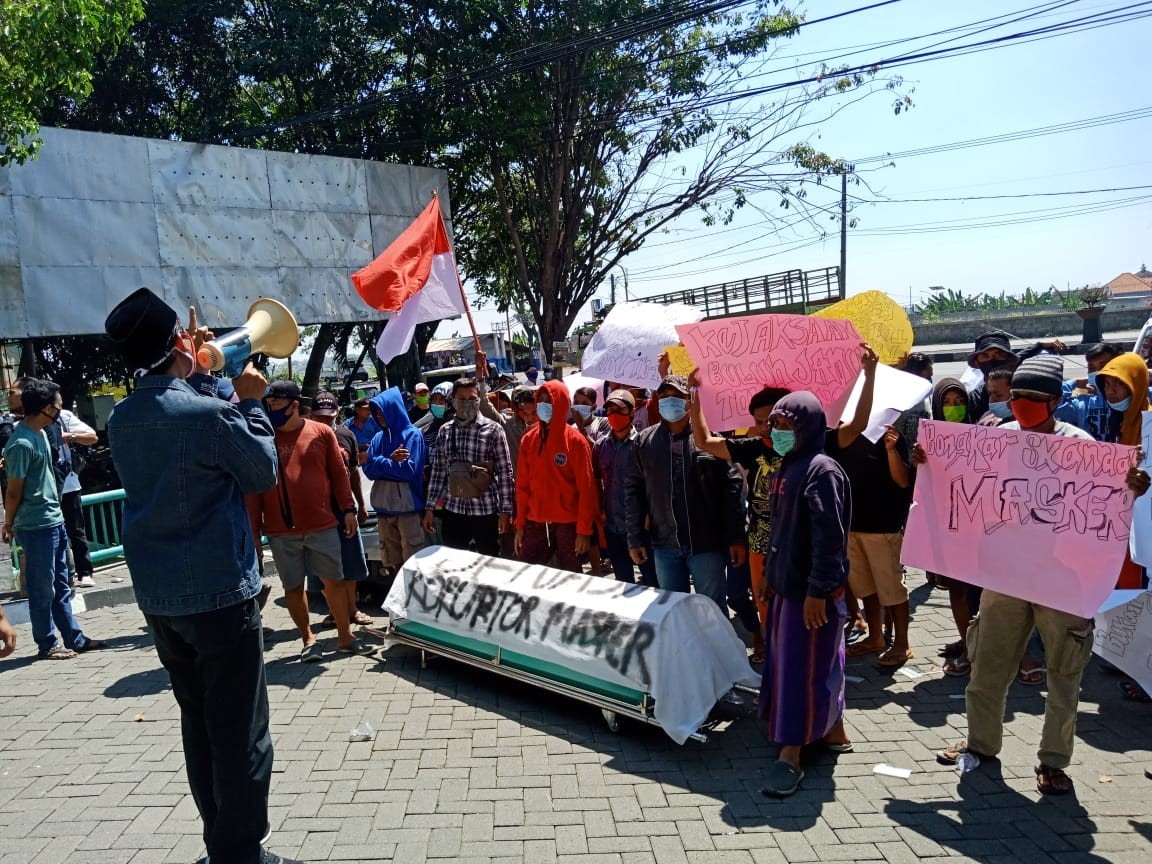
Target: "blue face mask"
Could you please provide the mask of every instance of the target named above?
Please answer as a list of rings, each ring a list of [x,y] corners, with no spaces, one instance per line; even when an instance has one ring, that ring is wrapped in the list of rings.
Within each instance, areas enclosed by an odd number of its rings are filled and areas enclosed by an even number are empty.
[[[447,406],[438,404],[430,404],[430,411],[435,419],[442,419],[446,412]]]
[[[547,424],[551,422],[553,414],[553,406],[549,403],[541,402],[536,404],[536,413],[538,418],[541,423]]]
[[[285,425],[289,418],[287,413],[290,406],[286,406],[282,408],[274,410],[266,410],[273,428],[279,428]]]
[[[773,428],[771,431],[771,437],[773,449],[781,456],[785,456],[795,448],[795,431],[778,429]]]
[[[1004,419],[1009,419],[1013,416],[1009,402],[1005,401],[1003,402],[993,402],[989,404],[989,409],[997,418]]]
[[[1089,387],[1096,389],[1097,387],[1097,372],[1089,372],[1087,375],[1087,382]]]
[[[1126,412],[1131,404],[1131,395],[1120,402],[1113,402],[1109,401],[1109,405],[1112,410],[1119,412]]]
[[[670,422],[676,422],[681,420],[687,415],[687,400],[680,397],[668,396],[661,399],[659,403],[659,413],[663,420]]]
[[[591,415],[593,410],[591,406],[579,404],[574,404],[572,407],[572,411],[586,421]]]

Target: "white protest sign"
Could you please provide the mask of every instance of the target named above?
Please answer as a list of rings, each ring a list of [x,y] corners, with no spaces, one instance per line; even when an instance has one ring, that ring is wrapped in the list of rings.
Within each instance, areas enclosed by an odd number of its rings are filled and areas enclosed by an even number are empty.
[[[716,603],[703,595],[672,592],[442,547],[430,547],[409,558],[398,574],[383,607],[399,625],[411,621],[455,635],[468,637],[605,681],[650,694],[655,700],[654,717],[672,739],[682,744],[703,723],[719,698],[738,683],[758,687],[759,680],[749,667],[745,649]]]
[[[932,391],[932,383],[925,378],[878,364],[876,371],[873,406],[864,436],[873,443],[879,441],[889,426],[904,412],[922,403]],[[854,415],[864,382],[864,375],[861,371],[846,402],[841,419],[848,422]]]
[[[660,383],[657,367],[659,357],[667,345],[680,343],[674,326],[700,321],[703,317],[702,311],[683,304],[657,304],[641,302],[627,302],[615,306],[593,336],[583,354],[582,375],[654,390]]]
[[[1130,558],[1136,563],[1145,567],[1152,567],[1152,491],[1136,499],[1133,510],[1130,540]],[[1152,411],[1142,413],[1142,428],[1141,445],[1145,457],[1140,467],[1150,471],[1150,457],[1152,457]]]
[[[602,393],[604,382],[602,379],[591,377],[584,374],[582,370],[580,372],[568,375],[564,375],[563,382],[566,386],[569,392],[570,396],[574,396],[576,390],[586,387],[590,387],[596,391],[598,396],[598,400],[602,398]]]
[[[1134,679],[1147,692],[1152,693],[1152,592],[1144,591],[1128,603],[1097,614],[1094,641],[1094,652]]]

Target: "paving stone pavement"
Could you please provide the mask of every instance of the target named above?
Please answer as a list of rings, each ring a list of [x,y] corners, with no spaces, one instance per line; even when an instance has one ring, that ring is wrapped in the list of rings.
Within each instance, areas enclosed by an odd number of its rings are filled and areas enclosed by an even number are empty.
[[[784,802],[762,798],[757,778],[776,750],[764,742],[751,715],[722,723],[705,744],[676,745],[658,729],[625,722],[620,734],[610,734],[596,709],[445,660],[433,660],[422,670],[417,653],[395,646],[380,660],[344,656],[302,666],[286,610],[271,602],[264,618],[278,632],[266,651],[276,760],[271,799],[272,850],[311,862],[455,861],[542,864],[750,864],[829,861],[944,862],[1147,862],[1152,860],[1152,751],[1152,707],[1121,701],[1117,677],[1094,664],[1085,676],[1075,763],[1076,795],[1046,800],[1036,793],[1032,769],[1040,731],[1042,691],[1013,685],[1003,760],[963,776],[934,762],[933,751],[964,735],[963,681],[941,676],[935,650],[953,637],[946,595],[913,576],[915,678],[880,671],[868,660],[851,660],[848,719],[855,754],[811,757],[802,791]],[[84,629],[113,643],[114,649],[68,662],[33,662],[29,627],[19,628],[20,650],[0,665],[0,859],[6,864],[188,864],[203,854],[198,818],[184,778],[177,709],[138,610],[122,605],[85,614]],[[372,743],[349,743],[348,732],[366,718],[378,730]],[[912,770],[906,781],[872,773],[879,762]]]

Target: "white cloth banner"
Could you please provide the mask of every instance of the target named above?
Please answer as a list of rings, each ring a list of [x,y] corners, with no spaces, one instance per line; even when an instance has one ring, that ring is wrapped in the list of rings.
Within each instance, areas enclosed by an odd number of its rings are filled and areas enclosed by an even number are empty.
[[[1094,640],[1094,652],[1134,679],[1147,692],[1152,693],[1152,591],[1142,591],[1128,603],[1097,613]]]
[[[682,744],[707,718],[718,699],[736,684],[759,687],[759,679],[749,666],[745,649],[717,604],[702,595],[671,592],[448,548],[433,546],[412,556],[399,571],[383,607],[397,623],[409,621],[479,640],[609,682],[651,694],[655,702],[654,717],[673,740]]]
[[[582,360],[582,375],[655,390],[660,384],[656,363],[666,347],[681,342],[674,325],[696,323],[704,318],[701,310],[682,304],[659,304],[640,302],[628,302],[616,305],[608,315],[585,349]]]
[[[873,406],[864,436],[873,443],[879,441],[888,426],[895,422],[902,413],[922,403],[932,391],[932,383],[925,378],[882,365],[877,365]],[[850,421],[855,412],[865,378],[862,371],[852,389],[841,417],[844,422]]]
[[[1130,539],[1130,557],[1136,563],[1145,567],[1152,567],[1152,491],[1136,499],[1134,503]],[[1145,470],[1152,470],[1152,411],[1142,413],[1142,433],[1141,437],[1144,459],[1140,466]]]

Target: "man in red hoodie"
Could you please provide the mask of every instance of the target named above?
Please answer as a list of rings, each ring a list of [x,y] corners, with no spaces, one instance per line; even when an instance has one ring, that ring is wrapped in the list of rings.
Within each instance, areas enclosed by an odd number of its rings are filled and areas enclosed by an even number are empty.
[[[599,507],[597,491],[592,469],[590,445],[582,433],[567,424],[571,401],[567,388],[561,381],[548,380],[536,392],[536,406],[539,423],[525,433],[521,442],[515,479],[516,499],[516,529],[515,546],[518,559],[528,563],[547,565],[555,558],[555,567],[580,573],[580,557],[588,551]]]

